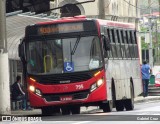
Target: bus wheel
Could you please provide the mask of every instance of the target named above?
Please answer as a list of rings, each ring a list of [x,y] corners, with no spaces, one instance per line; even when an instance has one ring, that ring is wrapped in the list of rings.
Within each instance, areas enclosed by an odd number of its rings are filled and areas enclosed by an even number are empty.
[[[80,114],[80,106],[72,106],[71,109],[72,114]]]
[[[116,100],[115,102],[116,110],[119,111],[123,111],[124,109],[124,105],[123,100]]]
[[[61,113],[60,110],[60,108],[58,107],[54,107],[53,112],[54,113]]]
[[[107,101],[107,103],[102,103],[100,107],[102,110],[103,108],[103,112],[111,112],[113,107],[113,105],[112,101]]]
[[[70,115],[70,107],[62,107],[61,109],[62,111],[62,115]]]
[[[134,96],[133,85],[131,83],[131,91],[130,89],[131,93],[131,99],[128,99],[124,100],[124,105],[126,109],[126,111],[129,111],[134,109]]]
[[[53,108],[51,107],[42,107],[41,109],[43,117],[44,116],[48,116],[53,114]]]

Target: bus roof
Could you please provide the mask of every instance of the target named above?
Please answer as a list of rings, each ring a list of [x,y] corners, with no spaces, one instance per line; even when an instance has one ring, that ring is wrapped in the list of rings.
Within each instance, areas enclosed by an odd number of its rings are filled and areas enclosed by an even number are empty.
[[[105,25],[109,27],[113,27],[124,28],[135,29],[135,25],[130,23],[126,23],[113,21],[98,19],[88,18],[86,18],[86,16],[81,15],[79,16],[69,17],[65,17],[58,19],[45,22],[40,22],[35,24],[40,25],[53,24],[58,23],[71,22],[75,22],[87,20],[92,20],[99,21],[97,22],[101,25]]]
[[[97,19],[97,21],[98,21],[100,25],[105,25],[110,27],[114,27],[123,28],[135,29],[135,25],[131,23],[118,22],[114,21],[105,20]]]
[[[58,19],[53,20],[45,22],[40,22],[36,24],[40,25],[53,24],[58,23],[69,22],[73,22],[82,21],[86,20],[86,16],[75,16],[73,17],[65,17]]]

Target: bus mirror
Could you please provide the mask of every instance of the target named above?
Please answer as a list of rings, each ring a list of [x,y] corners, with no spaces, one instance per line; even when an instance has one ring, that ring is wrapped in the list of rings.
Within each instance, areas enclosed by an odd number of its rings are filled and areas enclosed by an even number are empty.
[[[22,42],[20,45],[19,43],[18,50],[18,54],[21,59],[24,58],[25,54],[24,53],[24,44]]]
[[[94,69],[99,67],[99,60],[97,59],[98,60],[94,59],[91,59],[89,65],[89,69]]]
[[[110,41],[108,37],[104,36],[103,37],[103,42],[105,51],[109,51],[111,47],[110,45]]]

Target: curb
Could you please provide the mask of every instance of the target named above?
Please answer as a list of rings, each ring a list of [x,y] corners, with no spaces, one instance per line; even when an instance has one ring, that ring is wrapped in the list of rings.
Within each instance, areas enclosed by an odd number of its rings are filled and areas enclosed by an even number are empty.
[[[134,101],[136,103],[140,103],[148,101],[155,101],[160,100],[160,96],[147,96],[149,97],[145,97],[135,98]]]

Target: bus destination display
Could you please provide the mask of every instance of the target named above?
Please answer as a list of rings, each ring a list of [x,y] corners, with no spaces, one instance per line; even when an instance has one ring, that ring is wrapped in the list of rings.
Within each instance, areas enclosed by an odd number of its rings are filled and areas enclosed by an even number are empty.
[[[78,32],[84,31],[83,27],[83,23],[74,23],[70,24],[61,24],[46,26],[40,27],[38,30],[38,34],[42,35],[49,34],[63,33],[67,33]]]

